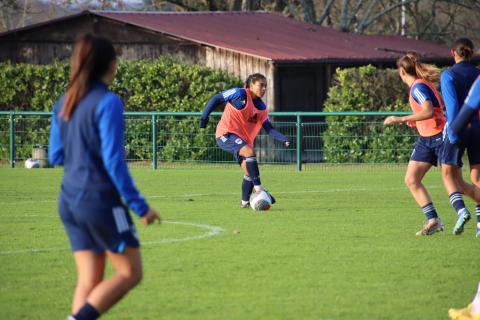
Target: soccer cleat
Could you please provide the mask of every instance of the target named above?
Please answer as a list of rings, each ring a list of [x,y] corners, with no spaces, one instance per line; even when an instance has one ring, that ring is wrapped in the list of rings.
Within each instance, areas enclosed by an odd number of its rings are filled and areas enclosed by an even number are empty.
[[[472,314],[472,306],[471,304],[466,307],[462,309],[455,309],[451,308],[448,312],[449,316],[452,320],[480,320],[480,313],[474,314]]]
[[[268,191],[264,190],[270,198],[271,200],[271,204],[273,205],[276,201],[276,200]]]
[[[444,230],[444,225],[440,219],[441,218],[436,218],[436,219],[430,222],[427,220],[421,230],[419,230],[416,234],[417,236],[426,235],[431,235],[437,232],[440,232]]]
[[[462,233],[463,233],[465,224],[470,220],[471,216],[470,212],[465,208],[464,208],[458,216],[458,218],[454,227],[453,232],[454,235],[458,235]]]
[[[480,238],[480,225],[478,224],[477,223],[476,236],[478,238]]]
[[[243,203],[243,200],[240,207],[243,208],[250,208],[250,203],[249,202]]]

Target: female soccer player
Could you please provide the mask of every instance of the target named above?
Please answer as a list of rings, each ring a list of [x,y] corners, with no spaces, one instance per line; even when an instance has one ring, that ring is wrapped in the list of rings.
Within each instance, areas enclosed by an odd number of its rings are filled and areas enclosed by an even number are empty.
[[[138,284],[142,277],[142,268],[139,241],[127,208],[120,198],[139,216],[143,224],[148,225],[161,219],[155,210],[149,207],[143,197],[137,190],[131,177],[125,160],[124,141],[123,103],[117,95],[107,89],[107,85],[113,80],[116,70],[116,53],[111,43],[103,38],[88,34],[80,37],[76,43],[72,56],[70,81],[66,92],[54,106],[51,127],[49,150],[49,163],[64,166],[64,174],[59,197],[59,213],[70,242],[76,265],[78,278],[69,319],[84,320],[96,319],[124,296],[127,292]],[[113,265],[115,272],[111,278],[104,279],[106,257]]]
[[[474,118],[471,127],[460,136],[452,132],[451,125],[463,104],[469,90],[473,83],[480,73],[480,69],[468,62],[473,55],[474,51],[473,43],[469,39],[461,38],[456,41],[451,51],[455,61],[455,65],[441,74],[441,89],[446,108],[447,124],[445,128],[443,153],[441,157],[442,169],[442,178],[451,203],[457,213],[457,220],[452,233],[457,235],[462,233],[464,229],[464,225],[469,221],[471,216],[464,203],[462,193],[466,194],[474,200],[477,204],[475,210],[478,216],[480,213],[480,190],[474,186],[476,185],[480,186],[480,143],[478,143],[478,134],[480,131],[480,124],[478,115]],[[462,164],[462,157],[466,148],[469,160],[471,180],[474,185],[464,182],[461,171]],[[462,139],[464,143],[456,143]],[[473,137],[477,134],[477,138]]]
[[[442,132],[445,122],[443,114],[443,102],[433,83],[438,82],[439,78],[439,70],[433,66],[419,63],[417,53],[411,52],[397,60],[398,71],[403,82],[410,87],[409,102],[414,114],[400,117],[390,116],[385,119],[384,124],[403,123],[416,127],[420,135],[417,140],[409,161],[405,178],[405,182],[410,191],[427,218],[427,222],[415,235],[430,235],[443,230],[444,226],[437,213],[430,196],[422,183],[422,179],[430,168],[437,165],[442,146]]]
[[[222,149],[233,154],[236,160],[241,166],[244,172],[244,176],[242,182],[242,195],[241,208],[249,208],[249,198],[254,188],[256,193],[264,190],[261,183],[258,165],[254,148],[254,140],[262,127],[275,139],[282,142],[288,148],[290,144],[288,138],[275,129],[269,120],[267,107],[261,99],[264,95],[266,91],[267,83],[265,76],[258,73],[248,76],[245,84],[245,88],[233,88],[213,96],[209,101],[203,111],[200,122],[200,127],[205,128],[208,122],[210,113],[219,105],[226,103],[225,109],[217,126],[216,133],[216,143]],[[273,204],[276,200],[270,195]]]
[[[480,138],[480,129],[478,117],[479,117],[480,103],[480,77],[478,77],[472,86],[466,99],[457,116],[450,127],[453,134],[457,136],[461,136],[467,138],[467,145],[471,145],[473,143],[480,143],[479,136]],[[476,212],[477,222],[476,237],[480,237],[480,214],[477,209],[478,205],[477,204]],[[478,311],[480,314],[480,303]]]

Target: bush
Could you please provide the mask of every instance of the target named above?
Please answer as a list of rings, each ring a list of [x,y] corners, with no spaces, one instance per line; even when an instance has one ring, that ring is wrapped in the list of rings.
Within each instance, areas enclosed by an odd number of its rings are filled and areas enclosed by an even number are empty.
[[[142,61],[120,61],[118,69],[118,73],[110,88],[121,96],[125,103],[126,111],[155,111],[178,112],[201,111],[210,97],[214,94],[231,87],[238,87],[242,84],[240,79],[229,75],[224,72],[197,65],[188,65],[180,64],[170,57],[162,57],[156,60]],[[31,111],[51,111],[55,102],[64,93],[69,77],[69,65],[65,63],[57,63],[50,65],[39,65],[0,63],[0,110]],[[172,118],[159,118],[159,152],[159,159],[172,160],[203,159],[211,154],[205,151],[214,143],[212,139],[207,139],[198,126],[198,118],[192,118],[179,120]],[[130,153],[128,158],[137,159],[151,159],[151,119],[140,118],[142,121],[127,121],[126,143]],[[47,144],[48,135],[42,141],[34,140],[35,125],[31,127],[31,134],[22,135],[22,145]],[[29,157],[30,148],[17,149],[17,158]],[[8,135],[2,135],[0,145],[8,145]],[[0,131],[8,130],[8,123],[2,121]],[[172,132],[181,132],[181,136],[172,136]]]
[[[337,116],[325,118],[329,128],[324,133],[324,161],[332,163],[395,163],[408,161],[416,136],[415,130],[403,125],[382,126],[384,117],[375,118],[362,116],[354,117],[346,117]],[[396,70],[388,69],[377,69],[371,65],[355,68],[337,69],[336,79],[329,91],[325,106],[324,111],[333,112],[351,111],[356,112],[379,111],[411,111],[408,102],[408,89],[400,79]]]

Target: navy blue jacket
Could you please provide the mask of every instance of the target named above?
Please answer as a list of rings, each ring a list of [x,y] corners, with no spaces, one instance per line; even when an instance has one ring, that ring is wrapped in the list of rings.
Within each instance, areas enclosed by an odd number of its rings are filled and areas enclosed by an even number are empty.
[[[124,133],[123,104],[120,98],[109,90],[105,84],[97,82],[93,82],[84,98],[80,101],[68,123],[59,116],[64,100],[64,96],[55,104],[52,117],[49,150],[49,163],[64,166],[64,175],[62,183],[62,190],[75,190],[77,195],[76,201],[81,201],[82,196],[86,191],[99,192],[114,192],[122,197],[126,203],[137,215],[142,216],[147,212],[148,206],[144,198],[138,191],[131,177],[126,163],[124,145]]]

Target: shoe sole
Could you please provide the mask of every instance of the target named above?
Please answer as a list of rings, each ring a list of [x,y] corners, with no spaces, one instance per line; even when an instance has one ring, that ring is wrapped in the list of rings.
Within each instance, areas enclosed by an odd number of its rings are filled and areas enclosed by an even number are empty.
[[[457,222],[454,228],[453,233],[455,235],[461,235],[459,234],[463,233],[465,224],[471,219],[471,216],[469,215],[463,215],[459,220],[461,219],[460,223],[457,219]]]

